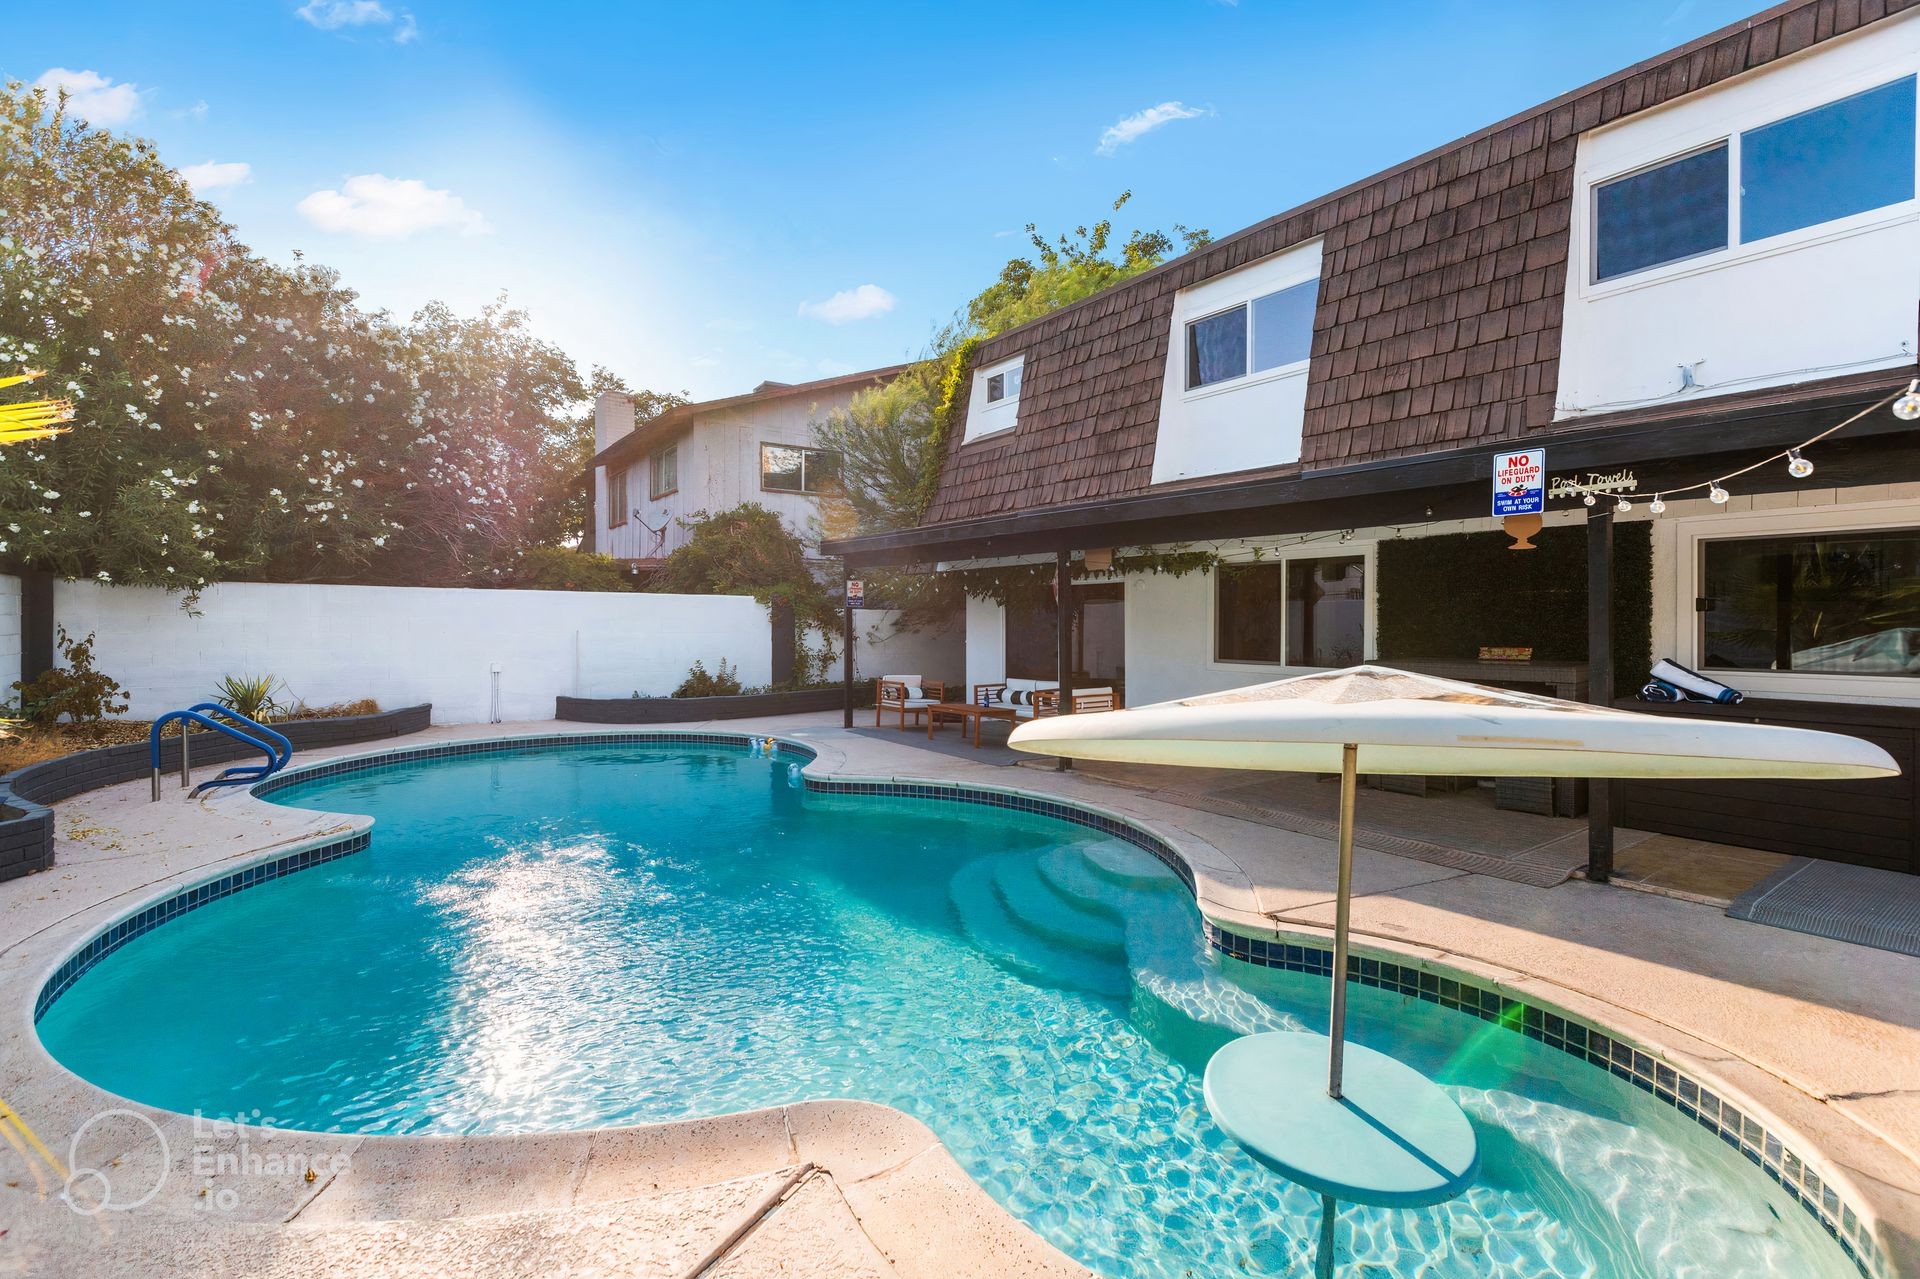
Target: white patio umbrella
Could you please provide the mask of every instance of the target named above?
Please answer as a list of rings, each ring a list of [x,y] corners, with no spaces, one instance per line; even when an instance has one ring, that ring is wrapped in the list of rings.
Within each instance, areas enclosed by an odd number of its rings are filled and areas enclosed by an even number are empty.
[[[1478,1159],[1471,1128],[1453,1101],[1410,1067],[1344,1039],[1354,807],[1359,773],[1608,778],[1873,778],[1900,772],[1886,751],[1855,738],[1809,730],[1639,714],[1372,666],[1360,666],[1131,709],[1033,720],[1015,729],[1008,743],[1017,750],[1076,759],[1282,771],[1340,772],[1341,782],[1331,1017],[1324,1093],[1308,1081],[1322,1057],[1317,1037],[1285,1032],[1249,1036],[1221,1048],[1207,1068],[1206,1095],[1216,1121],[1255,1157],[1288,1177],[1340,1199],[1381,1204],[1429,1202],[1455,1192],[1470,1178]]]

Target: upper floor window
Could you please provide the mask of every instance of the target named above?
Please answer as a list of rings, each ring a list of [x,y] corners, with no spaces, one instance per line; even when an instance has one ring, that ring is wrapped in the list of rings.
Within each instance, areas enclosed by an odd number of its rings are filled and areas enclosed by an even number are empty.
[[[1907,77],[1741,134],[1741,239],[1750,242],[1914,199],[1915,192],[1916,78]]]
[[[1284,288],[1187,323],[1187,389],[1195,390],[1257,373],[1301,364],[1309,358],[1318,287],[1317,279]]]
[[[650,498],[658,499],[676,491],[678,487],[677,466],[677,444],[653,453],[650,462]]]
[[[993,374],[987,378],[986,386],[988,403],[993,404],[1010,399],[1018,399],[1024,366],[1016,364],[1010,368]]]
[[[628,467],[608,468],[606,476],[607,527],[619,527],[628,521]]]
[[[826,491],[837,481],[839,473],[839,455],[833,451],[778,444],[762,443],[761,448],[761,487],[764,491],[794,493],[813,495]]]
[[[1011,429],[1018,424],[1019,401],[1023,383],[1024,357],[1015,357],[982,367],[974,373],[963,438],[969,440]]]
[[[1599,283],[1911,201],[1915,198],[1916,78],[1911,75],[1726,137],[1691,152],[1593,186],[1594,244],[1593,280]]]

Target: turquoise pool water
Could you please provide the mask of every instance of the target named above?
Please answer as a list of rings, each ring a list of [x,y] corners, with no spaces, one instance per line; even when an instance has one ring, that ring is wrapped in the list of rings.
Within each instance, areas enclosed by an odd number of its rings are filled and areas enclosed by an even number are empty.
[[[216,901],[131,942],[85,975],[48,1010],[38,1029],[52,1055],[99,1086],[156,1106],[311,1129],[387,1133],[527,1132],[671,1120],[812,1098],[855,1097],[896,1105],[924,1120],[994,1197],[1066,1252],[1113,1279],[1312,1273],[1320,1202],[1262,1170],[1213,1129],[1200,1095],[1208,1055],[1238,1033],[1325,1024],[1326,979],[1245,965],[1208,949],[1190,896],[1168,870],[1130,844],[1054,819],[924,800],[808,794],[793,787],[787,764],[721,745],[623,744],[453,757],[301,783],[273,795],[275,801],[377,818],[369,850]],[[1421,1210],[1342,1209],[1338,1274],[1382,1279],[1834,1277],[1858,1274],[1806,1214],[1734,1151],[1631,1085],[1506,1028],[1424,1002],[1354,986],[1352,1036],[1406,1060],[1450,1088],[1475,1123],[1484,1153],[1478,1181],[1455,1201]]]

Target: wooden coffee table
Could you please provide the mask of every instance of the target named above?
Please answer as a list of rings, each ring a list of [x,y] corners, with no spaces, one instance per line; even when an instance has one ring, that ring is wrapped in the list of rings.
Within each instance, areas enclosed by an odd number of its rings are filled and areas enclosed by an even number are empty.
[[[961,723],[964,738],[968,720],[972,722],[974,748],[979,750],[981,743],[981,724],[985,719],[1011,721],[1016,719],[1013,707],[985,706],[964,702],[942,702],[926,707],[928,722],[928,739],[933,739],[935,729],[943,717]]]

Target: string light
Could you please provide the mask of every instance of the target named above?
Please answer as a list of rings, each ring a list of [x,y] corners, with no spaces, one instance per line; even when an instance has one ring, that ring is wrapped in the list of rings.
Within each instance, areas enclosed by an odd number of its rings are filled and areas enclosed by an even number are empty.
[[[1583,494],[1582,500],[1585,506],[1592,507],[1596,505],[1597,499],[1594,493],[1588,491]]]
[[[1615,508],[1616,513],[1623,515],[1629,513],[1632,509],[1632,504],[1630,500],[1623,496],[1618,501]]]
[[[1920,420],[1920,378],[1910,383],[1905,393],[1894,402],[1892,409],[1895,416],[1905,421]]]
[[[1724,483],[1779,461],[1786,461],[1789,474],[1800,480],[1814,473],[1814,463],[1802,455],[1802,451],[1889,405],[1896,417],[1903,421],[1920,421],[1920,379],[1915,379],[1902,391],[1891,394],[1796,446],[1785,449],[1737,470],[1708,481],[1656,494],[1648,509],[1657,516],[1666,510],[1665,493],[1681,494],[1706,490],[1709,500],[1716,505],[1724,505],[1731,499]],[[1586,506],[1594,505],[1593,494],[1587,493],[1584,499]]]

